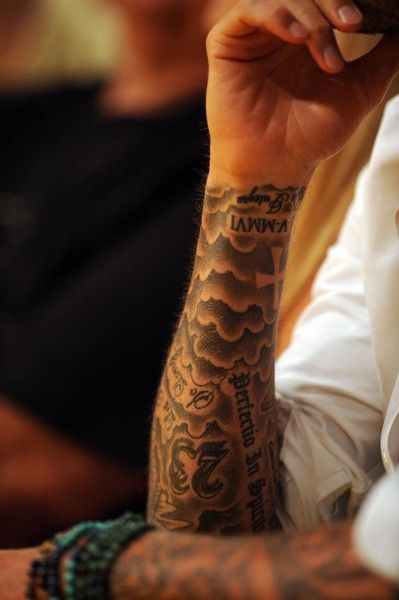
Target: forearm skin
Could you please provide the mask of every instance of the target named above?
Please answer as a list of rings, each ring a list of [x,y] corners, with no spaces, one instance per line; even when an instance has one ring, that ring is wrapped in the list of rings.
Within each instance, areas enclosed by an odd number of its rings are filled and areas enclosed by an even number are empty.
[[[216,600],[335,600],[394,600],[396,596],[392,585],[371,573],[362,566],[351,547],[350,526],[345,524],[313,532],[294,533],[291,537],[283,534],[266,538],[262,536],[224,538],[157,531],[149,534],[129,547],[119,559],[114,570],[112,580],[112,600]]]
[[[236,189],[225,186],[207,188],[193,273],[184,308],[166,364],[155,409],[152,435],[148,515],[149,521],[165,529],[230,534],[248,532],[260,533],[268,529],[274,513],[275,485],[278,456],[275,416],[274,375],[274,359],[277,319],[290,237],[296,212],[304,194],[304,187],[296,185],[280,188],[267,184]]]

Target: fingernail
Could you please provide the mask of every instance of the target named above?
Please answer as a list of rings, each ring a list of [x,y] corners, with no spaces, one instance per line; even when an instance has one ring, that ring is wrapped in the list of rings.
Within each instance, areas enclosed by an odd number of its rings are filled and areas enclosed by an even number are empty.
[[[302,39],[307,37],[309,34],[308,30],[300,23],[296,21],[295,21],[290,24],[289,28],[290,32],[294,37]]]
[[[355,5],[346,5],[341,7],[338,11],[338,15],[341,21],[346,24],[355,24],[359,23],[362,19],[362,14],[359,10]]]
[[[324,58],[326,65],[332,69],[337,70],[342,70],[344,66],[344,62],[334,47],[327,47],[324,51]]]

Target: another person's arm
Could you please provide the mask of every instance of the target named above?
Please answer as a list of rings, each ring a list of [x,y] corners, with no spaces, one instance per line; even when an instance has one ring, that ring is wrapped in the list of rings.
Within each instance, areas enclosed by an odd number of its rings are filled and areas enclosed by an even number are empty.
[[[399,469],[385,476],[371,491],[353,525],[343,524],[306,531],[262,537],[211,538],[206,536],[183,534],[176,535],[166,532],[152,532],[127,549],[119,558],[112,575],[113,600],[160,600],[208,600],[215,598],[222,600],[329,600],[393,600],[399,598],[393,582],[399,583],[398,535],[399,523],[397,508],[399,488]]]
[[[126,551],[119,560],[114,570],[112,580],[113,600],[209,600],[214,599],[225,600],[346,600],[392,600],[396,597],[393,586],[364,567],[351,547],[350,526],[343,525],[310,532],[296,533],[291,536],[282,535],[265,538],[261,537],[225,539],[212,539],[207,536],[184,534],[174,535],[167,532],[154,532],[147,535]]]
[[[268,538],[256,537],[215,538],[196,534],[176,534],[171,532],[155,531],[147,534],[129,546],[119,558],[113,570],[110,583],[112,600],[223,600],[339,600],[393,600],[397,597],[393,584],[367,569],[352,549],[350,528],[347,524],[309,532],[297,533],[289,536],[282,534]],[[2,600],[23,600],[29,566],[36,554],[34,550],[0,552],[0,593]]]

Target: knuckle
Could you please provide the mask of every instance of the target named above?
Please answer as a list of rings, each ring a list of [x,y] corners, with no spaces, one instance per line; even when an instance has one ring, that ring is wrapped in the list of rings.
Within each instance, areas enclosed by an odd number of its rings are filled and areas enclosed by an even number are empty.
[[[215,47],[217,43],[217,35],[215,31],[211,30],[208,34],[206,38],[206,50],[208,58],[211,58],[215,52]]]
[[[316,5],[320,10],[327,11],[331,12],[335,7],[336,3],[329,0],[325,1],[326,0],[315,0],[315,3]]]
[[[288,13],[283,7],[279,6],[273,8],[270,13],[270,19],[273,21],[278,22],[282,22],[288,15]]]
[[[318,7],[324,14],[329,16],[336,12],[338,8],[342,6],[343,4],[347,4],[346,0],[338,0],[333,1],[329,0],[315,0],[315,3]]]
[[[326,21],[319,21],[315,23],[311,29],[311,31],[315,36],[320,37],[328,37],[332,34],[331,27]]]
[[[209,50],[212,45],[213,41],[214,34],[212,29],[206,37],[206,48]]]

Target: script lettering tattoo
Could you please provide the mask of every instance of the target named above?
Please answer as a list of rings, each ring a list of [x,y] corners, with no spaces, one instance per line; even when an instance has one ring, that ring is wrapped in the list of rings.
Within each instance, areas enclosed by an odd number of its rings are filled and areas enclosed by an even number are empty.
[[[369,571],[361,564],[351,547],[350,525],[345,524],[316,531],[265,537],[261,536],[246,536],[215,539],[205,535],[197,536],[186,534],[175,535],[160,531],[150,533],[129,547],[117,562],[112,574],[111,585],[112,597],[116,600],[150,600],[154,598],[180,600],[248,600],[384,600],[394,600],[397,596],[392,585]],[[204,527],[212,532],[213,522],[218,515],[206,514]]]
[[[191,399],[187,406],[187,408],[194,406],[197,410],[201,410],[206,408],[212,403],[214,398],[214,394],[212,391],[204,390],[200,390],[192,389],[190,392]]]
[[[178,368],[176,364],[178,358],[178,354],[174,354],[170,359],[170,366],[174,375],[176,380],[174,386],[174,392],[175,396],[179,396],[183,393],[184,389],[187,384],[187,382],[182,375]]]
[[[306,190],[305,186],[297,188],[289,188],[282,190],[277,189],[270,185],[260,186],[260,188],[254,187],[248,195],[244,195],[238,196],[237,200],[238,204],[243,205],[254,204],[259,206],[263,205],[267,214],[283,213],[292,211],[297,209],[303,200]]]
[[[182,528],[182,523],[191,523],[194,530],[202,530],[212,521],[212,532],[217,532],[217,519],[220,533],[246,531],[260,533],[268,529],[273,518],[276,489],[275,481],[278,461],[274,390],[274,353],[277,319],[290,237],[297,209],[304,196],[304,187],[276,188],[271,185],[255,186],[247,192],[212,190],[205,197],[195,262],[184,308],[164,370],[154,417],[159,426],[153,429],[151,459],[152,466],[148,510],[149,520],[170,529],[174,528],[171,514],[175,515],[177,528]]]

